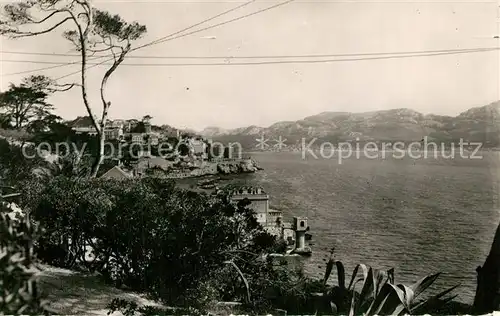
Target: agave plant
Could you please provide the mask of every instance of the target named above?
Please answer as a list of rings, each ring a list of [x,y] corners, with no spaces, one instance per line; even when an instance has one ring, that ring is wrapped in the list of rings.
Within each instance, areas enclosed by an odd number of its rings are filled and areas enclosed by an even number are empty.
[[[349,311],[349,316],[360,315],[370,316],[377,315],[421,314],[438,308],[454,299],[457,296],[444,297],[460,285],[454,286],[431,297],[421,299],[421,294],[427,290],[439,277],[440,273],[429,275],[409,286],[402,284],[394,284],[394,268],[386,271],[371,268],[363,264],[358,264],[354,269],[349,285],[345,287],[345,268],[341,261],[334,260],[333,251],[327,264],[323,282],[322,305],[329,305],[332,313],[344,313]],[[338,286],[329,289],[327,284],[334,267],[336,267],[338,278]],[[360,292],[357,290],[361,282]]]

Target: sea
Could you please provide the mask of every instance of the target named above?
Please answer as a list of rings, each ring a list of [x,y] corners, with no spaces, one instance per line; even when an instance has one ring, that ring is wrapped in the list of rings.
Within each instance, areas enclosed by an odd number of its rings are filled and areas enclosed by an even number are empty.
[[[484,152],[472,159],[456,155],[452,157],[402,158],[387,157],[376,159],[361,156],[339,161],[335,155],[326,157],[308,155],[304,156],[299,152],[261,152],[250,154],[264,170],[230,180],[234,184],[260,185],[269,194],[271,207],[283,211],[284,219],[291,221],[294,216],[306,216],[310,227],[312,256],[304,260],[307,274],[320,278],[324,275],[326,261],[333,247],[336,259],[344,263],[349,278],[356,265],[362,263],[377,269],[395,269],[395,282],[408,285],[428,275],[440,272],[440,276],[433,286],[432,293],[459,284],[455,292],[458,301],[471,304],[476,290],[476,268],[484,263],[500,220],[499,201],[499,176],[500,154],[496,152]]]

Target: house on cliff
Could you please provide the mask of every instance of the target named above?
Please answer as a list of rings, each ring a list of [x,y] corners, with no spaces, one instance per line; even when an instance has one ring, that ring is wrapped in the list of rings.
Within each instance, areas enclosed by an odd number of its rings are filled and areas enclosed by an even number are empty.
[[[269,211],[269,195],[260,187],[256,188],[252,187],[241,187],[231,191],[231,200],[235,203],[239,202],[246,199],[251,203],[247,208],[253,209],[256,213],[257,221],[265,227],[267,224],[267,219]]]
[[[251,187],[246,186],[234,189],[230,192],[231,200],[234,204],[246,199],[250,202],[249,208],[255,211],[257,222],[261,224],[267,232],[273,235],[278,236],[284,240],[289,241],[294,239],[294,233],[291,224],[292,223],[284,222],[282,212],[278,210],[269,209],[269,196],[261,187]]]

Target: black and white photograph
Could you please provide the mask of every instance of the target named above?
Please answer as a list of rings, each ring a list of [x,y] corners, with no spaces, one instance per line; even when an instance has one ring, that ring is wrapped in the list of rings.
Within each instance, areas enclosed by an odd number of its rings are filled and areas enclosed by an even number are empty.
[[[68,315],[123,316],[186,315],[349,315],[494,315],[500,310],[500,0],[0,0],[0,315]]]

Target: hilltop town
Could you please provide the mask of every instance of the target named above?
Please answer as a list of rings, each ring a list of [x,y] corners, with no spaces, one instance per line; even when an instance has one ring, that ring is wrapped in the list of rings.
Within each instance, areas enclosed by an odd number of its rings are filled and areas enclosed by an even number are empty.
[[[107,120],[104,131],[107,144],[114,151],[108,156],[103,164],[105,170],[101,177],[119,178],[142,177],[146,176],[168,178],[183,178],[222,174],[253,173],[261,168],[248,156],[243,156],[241,152],[237,152],[230,155],[227,149],[218,147],[213,148],[211,139],[203,137],[189,131],[182,131],[166,125],[158,127],[150,123],[151,117],[145,116],[142,120],[132,119],[123,119]],[[80,117],[75,120],[67,123],[71,128],[73,133],[81,137],[93,137],[97,135],[97,131],[86,117]]]

